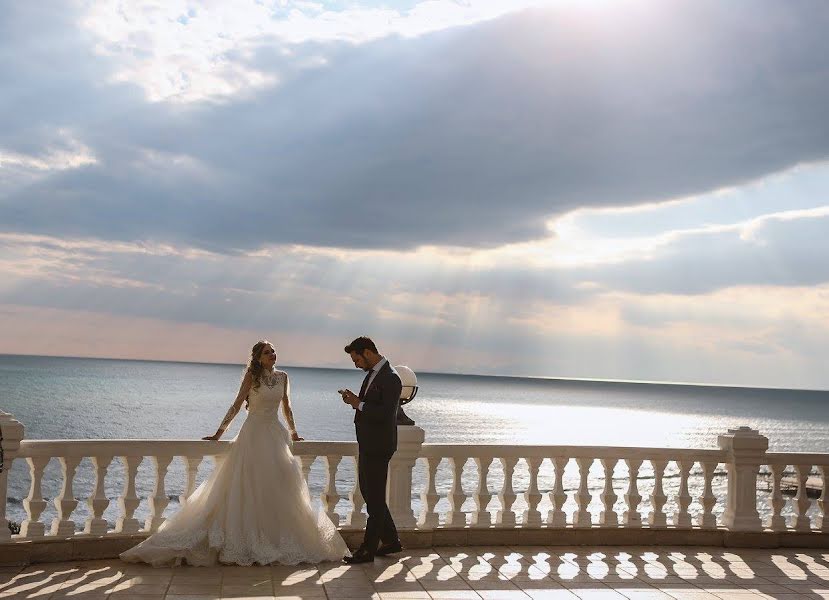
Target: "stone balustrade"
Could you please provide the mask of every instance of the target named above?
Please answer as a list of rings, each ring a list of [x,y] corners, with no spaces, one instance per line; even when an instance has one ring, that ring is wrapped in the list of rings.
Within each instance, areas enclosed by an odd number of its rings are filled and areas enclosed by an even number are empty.
[[[767,453],[761,463],[768,467],[772,481],[772,493],[771,497],[772,513],[767,521],[759,525],[763,528],[774,531],[786,531],[793,530],[801,532],[818,531],[824,533],[829,533],[829,478],[829,455],[816,453]],[[781,487],[781,477],[789,468],[794,471],[797,481],[797,491],[791,503],[795,517],[793,524],[788,525],[783,515],[789,502],[783,495]],[[820,480],[820,496],[815,500],[816,509],[808,495],[807,481],[812,475]],[[810,512],[814,514],[814,518],[810,517]],[[754,522],[754,530],[758,524]]]
[[[723,450],[614,447],[455,445],[441,444],[424,444],[420,454],[429,466],[428,488],[422,495],[423,508],[418,525],[430,527],[512,528],[516,527],[575,528],[665,528],[669,527],[714,529],[718,526],[713,510],[717,501],[712,485],[718,465],[727,461],[727,454]],[[434,509],[441,496],[436,490],[436,473],[442,462],[452,470],[451,489],[446,495],[449,507],[442,522]],[[676,500],[677,510],[669,514],[663,510],[668,500],[661,481],[670,463],[674,463],[680,480]],[[694,524],[689,510],[692,500],[687,481],[696,464],[703,483],[698,500],[703,510]],[[565,481],[566,468],[575,464],[577,487],[571,496],[577,507],[568,521],[564,508],[568,497]],[[640,485],[644,463],[649,463],[648,478],[654,482],[647,499],[651,508],[646,518],[642,519]],[[493,491],[487,491],[488,473],[495,467],[503,473],[502,484]],[[553,477],[550,490],[541,490],[538,482],[545,460]],[[528,474],[525,490],[515,488],[515,474],[520,462]],[[590,479],[600,482],[599,507],[591,511],[595,498],[588,485]],[[468,494],[462,487],[463,478],[472,474],[473,484]],[[624,491],[614,487],[614,479],[627,481]],[[462,513],[460,509],[466,500],[471,500],[472,510]],[[485,509],[494,502],[500,507],[493,512]],[[522,508],[514,507],[520,495]],[[599,470],[595,477],[590,477],[591,469]]]
[[[399,448],[390,466],[388,496],[393,517],[410,544],[497,543],[661,543],[729,544],[729,536],[744,534],[734,543],[768,545],[829,545],[827,509],[829,454],[768,452],[768,439],[746,426],[720,435],[715,448],[695,449],[618,447],[427,444],[419,427],[399,427]],[[17,535],[0,527],[0,546],[60,539],[134,538],[157,530],[171,499],[164,481],[174,459],[186,467],[181,503],[195,490],[198,469],[207,456],[220,461],[230,442],[191,440],[24,440],[24,426],[0,411],[0,430],[6,467],[0,475],[0,494],[6,498],[9,469],[14,461],[26,461],[31,486],[23,504],[26,516]],[[364,502],[355,481],[357,443],[304,441],[293,446],[307,480],[313,465],[324,474],[324,484],[316,499],[340,529],[354,538],[365,525]],[[82,459],[92,463],[95,484],[86,498],[76,498],[73,482]],[[42,482],[48,463],[60,465],[61,489],[50,501],[43,497]],[[136,487],[142,462],[145,476],[152,479],[143,522],[135,516],[141,500]],[[785,473],[793,473],[799,489],[793,499],[785,498],[781,485]],[[758,509],[758,481],[769,484],[769,506],[764,517]],[[118,495],[108,494],[105,482],[117,464],[120,475]],[[807,482],[820,481],[820,497],[812,499],[807,492]],[[81,526],[71,517],[83,502],[87,516]],[[55,517],[49,522],[42,518],[49,501]],[[104,517],[108,508],[117,512],[115,520]]]

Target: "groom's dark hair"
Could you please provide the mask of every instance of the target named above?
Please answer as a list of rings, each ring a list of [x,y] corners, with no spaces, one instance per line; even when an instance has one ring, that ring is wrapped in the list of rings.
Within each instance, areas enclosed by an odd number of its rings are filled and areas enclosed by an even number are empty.
[[[377,347],[369,337],[362,336],[357,338],[344,348],[345,353],[350,354],[351,352],[355,352],[361,355],[367,350],[370,350],[376,354],[378,353]]]

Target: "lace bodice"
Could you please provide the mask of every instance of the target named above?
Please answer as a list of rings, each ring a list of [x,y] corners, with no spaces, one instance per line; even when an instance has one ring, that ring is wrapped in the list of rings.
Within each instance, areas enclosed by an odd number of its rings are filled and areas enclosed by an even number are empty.
[[[287,374],[281,371],[275,371],[271,379],[266,375],[262,380],[258,388],[253,388],[249,391],[248,396],[249,403],[248,410],[250,414],[276,414],[283,400],[288,395],[288,381]]]

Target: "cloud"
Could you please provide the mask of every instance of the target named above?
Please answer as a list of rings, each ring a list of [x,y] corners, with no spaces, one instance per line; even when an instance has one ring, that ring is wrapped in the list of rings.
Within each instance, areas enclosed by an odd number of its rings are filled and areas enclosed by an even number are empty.
[[[62,142],[61,147],[53,148],[48,148],[44,155],[34,156],[17,153],[0,153],[0,169],[18,169],[26,171],[45,171],[75,169],[98,162],[85,146],[73,139],[64,132],[59,132]]]
[[[201,322],[226,327],[249,327],[251,322],[296,331],[322,326],[346,334],[383,320],[405,330],[424,328],[442,332],[433,334],[449,340],[471,325],[488,327],[489,322],[511,322],[531,331],[550,323],[555,330],[567,329],[576,311],[622,293],[640,297],[636,304],[622,303],[620,319],[628,324],[645,325],[649,318],[657,325],[685,319],[681,309],[669,314],[643,301],[649,296],[703,297],[721,290],[750,287],[804,287],[829,283],[829,269],[821,258],[829,254],[825,233],[829,228],[829,207],[771,214],[737,224],[668,233],[641,244],[646,250],[617,262],[576,267],[477,259],[475,253],[365,251],[351,252],[320,250],[306,246],[277,246],[252,254],[227,255],[165,245],[59,239],[40,236],[0,235],[0,267],[10,277],[0,289],[0,303],[97,310],[138,317],[158,317],[178,321]],[[578,323],[579,331],[612,330],[616,325],[599,314]],[[721,317],[707,309],[701,310],[713,322],[742,321],[750,316],[729,312]],[[755,320],[743,324],[751,330]]]
[[[582,270],[583,277],[608,289],[633,291],[641,293],[703,294],[727,287],[763,285],[796,287],[821,284],[829,281],[829,264],[822,258],[829,255],[829,206],[806,210],[775,213],[730,226],[713,226],[694,230],[673,232],[661,236],[648,256],[626,262],[621,266],[604,266]]]
[[[682,233],[657,247],[670,259],[650,273],[659,259],[631,259],[609,268],[531,267],[520,270],[497,261],[481,266],[462,254],[372,251],[345,252],[304,247],[276,247],[246,255],[205,252],[171,246],[15,235],[0,236],[0,301],[10,312],[0,318],[0,327],[23,340],[19,351],[105,354],[108,346],[119,356],[153,357],[152,340],[169,346],[155,355],[170,358],[183,347],[175,338],[211,345],[194,351],[192,359],[234,361],[251,337],[273,337],[283,346],[284,360],[292,364],[339,365],[341,342],[367,332],[383,341],[384,348],[418,368],[442,371],[672,380],[826,387],[821,348],[829,335],[826,323],[829,278],[794,270],[786,285],[761,283],[764,271],[748,268],[766,263],[749,256],[749,250],[783,256],[793,264],[810,243],[807,233],[824,230],[826,216],[815,210],[772,215],[715,232],[694,232],[697,244],[687,245]],[[120,336],[110,345],[99,333],[81,334],[86,326]],[[664,277],[673,260],[687,277]],[[679,252],[709,246],[712,253],[690,252],[678,259]],[[78,326],[55,325],[61,319],[77,320]],[[747,244],[742,255],[732,246]],[[736,275],[721,277],[729,269]]]
[[[352,5],[333,10],[313,2],[237,3],[206,2],[197,8],[186,2],[143,0],[126,3],[115,0],[94,3],[80,21],[83,27],[97,37],[96,50],[98,54],[116,57],[120,65],[112,79],[133,82],[141,86],[151,101],[194,102],[205,100],[217,101],[280,82],[281,78],[269,65],[262,64],[260,68],[246,60],[261,46],[277,49],[280,56],[293,56],[295,46],[310,43],[344,42],[357,45],[391,36],[416,37],[428,33],[482,22],[535,5],[549,4],[549,0],[514,0],[509,3],[490,0],[440,1],[429,0],[418,3],[405,12],[385,7]],[[306,66],[325,63],[324,56],[306,61]]]
[[[138,83],[109,83],[124,67],[122,51],[103,57],[94,53],[98,41],[75,25],[78,19],[16,5],[0,42],[25,58],[26,68],[5,66],[1,76],[19,91],[4,100],[0,146],[7,152],[38,155],[48,146],[49,126],[72,129],[97,161],[0,191],[0,221],[5,231],[129,241],[146,240],[228,253],[283,243],[322,247],[408,249],[422,245],[487,247],[548,237],[547,220],[577,208],[657,202],[739,184],[798,164],[827,158],[829,127],[823,113],[828,101],[826,15],[819,3],[754,3],[682,2],[670,4],[632,1],[612,4],[571,3],[548,9],[536,9],[412,37],[386,37],[358,44],[317,40],[293,45],[287,58],[271,35],[231,56],[235,65],[280,75],[279,85],[265,84],[216,104],[148,103]],[[57,67],[37,48],[41,35],[20,35],[25,27],[57,39]],[[745,14],[762,14],[764,19],[745,19]]]

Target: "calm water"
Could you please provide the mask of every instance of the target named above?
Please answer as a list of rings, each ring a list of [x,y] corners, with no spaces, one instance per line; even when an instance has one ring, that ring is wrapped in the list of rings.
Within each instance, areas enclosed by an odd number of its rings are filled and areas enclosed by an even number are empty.
[[[608,445],[683,447],[716,447],[716,435],[738,425],[751,425],[769,437],[771,450],[829,452],[829,392],[552,380],[420,373],[418,397],[406,410],[426,432],[427,442]],[[25,423],[27,439],[92,438],[196,438],[213,433],[237,392],[242,366],[63,358],[0,356],[0,408]],[[298,429],[307,440],[354,440],[351,410],[344,406],[335,390],[345,387],[358,390],[363,376],[362,371],[283,367],[291,376],[292,398]],[[16,461],[10,477],[10,517],[22,519],[21,499],[27,495],[29,482],[24,463]],[[74,487],[77,498],[86,498],[91,487],[91,470],[84,460]],[[53,460],[44,479],[44,496],[52,498],[58,487],[57,466]],[[167,481],[170,494],[175,497],[183,482],[181,465],[174,463]],[[311,479],[312,493],[322,485],[322,471],[316,464]],[[119,468],[116,463],[107,482],[110,489],[118,485]],[[244,418],[240,414],[226,438],[237,432]],[[74,514],[77,521],[86,517],[83,504]],[[497,484],[498,469],[490,480],[490,489]],[[149,482],[138,494],[145,498],[149,492]],[[524,475],[519,468],[517,486]],[[449,484],[443,475],[440,486]]]

